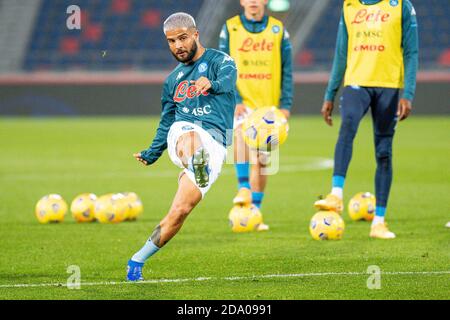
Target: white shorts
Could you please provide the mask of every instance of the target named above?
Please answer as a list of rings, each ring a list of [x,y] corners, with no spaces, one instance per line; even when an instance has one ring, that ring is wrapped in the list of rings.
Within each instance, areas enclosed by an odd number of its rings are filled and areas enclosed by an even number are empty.
[[[203,198],[214,182],[216,181],[220,174],[224,162],[226,158],[226,148],[215,140],[213,138],[208,132],[199,126],[189,122],[183,121],[178,121],[173,123],[169,130],[167,140],[169,157],[173,163],[179,167],[184,169],[183,171],[193,183],[197,186],[201,193]],[[184,167],[182,162],[177,155],[176,148],[177,142],[180,136],[191,131],[196,132],[200,138],[203,146],[209,154],[209,183],[207,187],[201,188],[196,183],[194,172]]]

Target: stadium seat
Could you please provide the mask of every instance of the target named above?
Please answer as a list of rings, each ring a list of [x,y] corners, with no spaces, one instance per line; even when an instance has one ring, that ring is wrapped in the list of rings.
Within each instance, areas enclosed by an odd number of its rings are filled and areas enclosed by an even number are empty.
[[[76,3],[81,9],[81,30],[70,30],[66,27],[66,19],[70,16],[62,14],[73,1],[67,0],[56,1],[50,0],[43,0],[37,17],[23,65],[23,69],[28,71],[45,70],[61,71],[66,70],[92,70],[97,71],[108,70],[162,70],[174,67],[176,63],[168,51],[166,41],[162,29],[162,24],[165,18],[174,12],[182,11],[187,12],[196,17],[203,1],[193,0],[186,0],[181,2],[173,0],[163,1],[153,0],[80,0]],[[108,55],[102,59],[100,52],[108,50]]]

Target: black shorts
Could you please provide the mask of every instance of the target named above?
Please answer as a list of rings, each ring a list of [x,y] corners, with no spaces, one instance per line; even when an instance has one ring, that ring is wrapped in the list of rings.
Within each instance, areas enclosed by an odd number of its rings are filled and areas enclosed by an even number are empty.
[[[340,105],[342,120],[352,122],[353,125],[357,127],[360,121],[370,107],[374,126],[374,131],[376,135],[389,136],[393,136],[398,119],[397,114],[399,99],[399,89],[393,88],[367,87],[351,86],[346,86],[344,89]]]

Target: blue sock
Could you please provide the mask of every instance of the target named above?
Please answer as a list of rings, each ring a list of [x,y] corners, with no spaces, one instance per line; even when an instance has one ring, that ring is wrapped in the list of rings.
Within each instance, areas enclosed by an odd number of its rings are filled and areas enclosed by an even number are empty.
[[[386,212],[386,207],[376,206],[375,215],[379,217],[384,217]]]
[[[249,162],[244,162],[246,163],[236,163],[235,166],[238,179],[239,183],[239,189],[244,188],[246,188],[251,189],[249,181],[249,172],[250,166]]]
[[[252,192],[252,203],[257,207],[260,209],[261,208],[261,204],[264,196],[264,192]]]
[[[345,177],[336,175],[335,174],[332,178],[332,187],[343,188],[344,186],[345,181]]]
[[[135,254],[133,256],[130,260],[141,263],[145,263],[145,261],[159,250],[160,248],[155,245],[150,238],[143,247]]]

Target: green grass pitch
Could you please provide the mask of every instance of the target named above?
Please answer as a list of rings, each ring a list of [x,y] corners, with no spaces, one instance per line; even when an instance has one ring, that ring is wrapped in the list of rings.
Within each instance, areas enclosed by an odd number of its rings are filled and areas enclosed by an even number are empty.
[[[235,234],[230,231],[227,218],[237,186],[233,165],[225,165],[223,174],[202,203],[192,212],[181,231],[168,245],[149,260],[143,272],[149,283],[124,284],[126,262],[133,253],[140,248],[168,209],[176,188],[178,169],[168,160],[167,153],[152,167],[145,167],[133,160],[132,153],[146,148],[153,137],[158,118],[71,118],[29,119],[0,118],[0,299],[448,299],[450,295],[450,230],[444,226],[450,219],[450,169],[450,117],[413,117],[398,125],[394,145],[394,180],[387,215],[390,228],[398,235],[396,240],[376,240],[368,238],[369,226],[368,222],[352,222],[344,211],[346,227],[342,241],[313,241],[308,232],[309,221],[314,212],[312,204],[318,195],[329,192],[332,172],[330,168],[320,168],[321,159],[331,159],[338,131],[339,119],[331,129],[318,117],[296,117],[290,120],[290,137],[282,148],[280,173],[270,177],[262,212],[272,230],[262,233]],[[47,193],[59,193],[70,203],[77,194],[84,192],[100,194],[135,190],[144,202],[144,214],[138,222],[113,225],[76,224],[69,213],[62,224],[40,225],[34,217],[34,206],[38,199]],[[366,118],[362,123],[355,144],[353,158],[346,182],[345,203],[354,194],[361,191],[374,191],[373,182],[375,167],[371,119]],[[64,286],[69,276],[67,267],[76,264],[81,270],[81,290],[71,290]],[[377,265],[381,271],[381,289],[369,291],[367,267]]]

